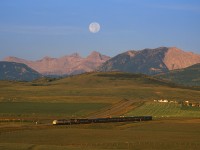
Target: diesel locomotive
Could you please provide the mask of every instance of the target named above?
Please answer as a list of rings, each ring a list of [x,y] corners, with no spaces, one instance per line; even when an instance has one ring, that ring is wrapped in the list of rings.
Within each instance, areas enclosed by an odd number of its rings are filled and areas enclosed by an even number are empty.
[[[52,124],[55,125],[63,125],[80,124],[84,124],[97,123],[101,123],[118,122],[127,122],[144,121],[148,121],[152,120],[152,116],[133,116],[129,117],[120,117],[106,118],[102,118],[86,119],[64,119],[54,120]]]

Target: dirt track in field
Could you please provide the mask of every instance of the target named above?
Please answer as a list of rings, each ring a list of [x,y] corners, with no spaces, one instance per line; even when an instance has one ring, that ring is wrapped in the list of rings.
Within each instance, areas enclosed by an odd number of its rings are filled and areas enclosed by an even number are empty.
[[[134,100],[130,100],[124,99],[117,103],[112,105],[111,107],[105,108],[92,114],[87,117],[90,118],[103,118],[116,116],[120,116],[126,113],[130,110],[134,108],[134,104],[135,102]]]

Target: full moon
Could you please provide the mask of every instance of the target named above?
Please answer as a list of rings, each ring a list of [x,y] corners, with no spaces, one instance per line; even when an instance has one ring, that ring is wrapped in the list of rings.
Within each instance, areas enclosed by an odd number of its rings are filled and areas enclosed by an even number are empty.
[[[90,24],[89,27],[89,31],[93,33],[96,33],[100,31],[100,24],[96,22],[94,22]]]

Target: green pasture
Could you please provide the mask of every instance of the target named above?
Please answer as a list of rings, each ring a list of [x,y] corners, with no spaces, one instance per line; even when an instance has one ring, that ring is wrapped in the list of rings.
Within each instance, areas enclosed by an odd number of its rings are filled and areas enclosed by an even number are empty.
[[[167,103],[151,102],[147,102],[142,105],[143,106],[138,107],[127,114],[127,115],[134,116],[146,115],[150,115],[154,117],[190,117],[195,118],[199,117],[200,119],[200,107],[182,106],[181,104],[173,103]]]
[[[109,105],[105,103],[48,103],[28,102],[0,102],[0,117],[26,117],[43,117],[52,118],[52,117],[56,118],[63,117],[67,118],[72,117],[83,117],[85,116]]]

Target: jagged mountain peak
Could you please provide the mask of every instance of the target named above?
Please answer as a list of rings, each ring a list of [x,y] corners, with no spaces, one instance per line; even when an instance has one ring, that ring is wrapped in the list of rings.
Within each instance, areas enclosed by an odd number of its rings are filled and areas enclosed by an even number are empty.
[[[96,51],[93,51],[89,54],[92,55],[102,55],[100,53]]]
[[[50,61],[54,59],[56,59],[48,56],[46,56],[44,57],[39,61]]]
[[[89,58],[100,58],[101,60],[102,55],[98,52],[97,51],[93,51],[86,57]]]
[[[81,58],[80,54],[76,52],[74,53],[73,53],[70,55],[68,56],[73,57]]]
[[[87,57],[86,59],[92,60],[95,61],[103,61],[103,63],[105,59],[106,60],[110,59],[110,57],[105,55],[103,55],[100,53],[96,51],[92,51]]]

